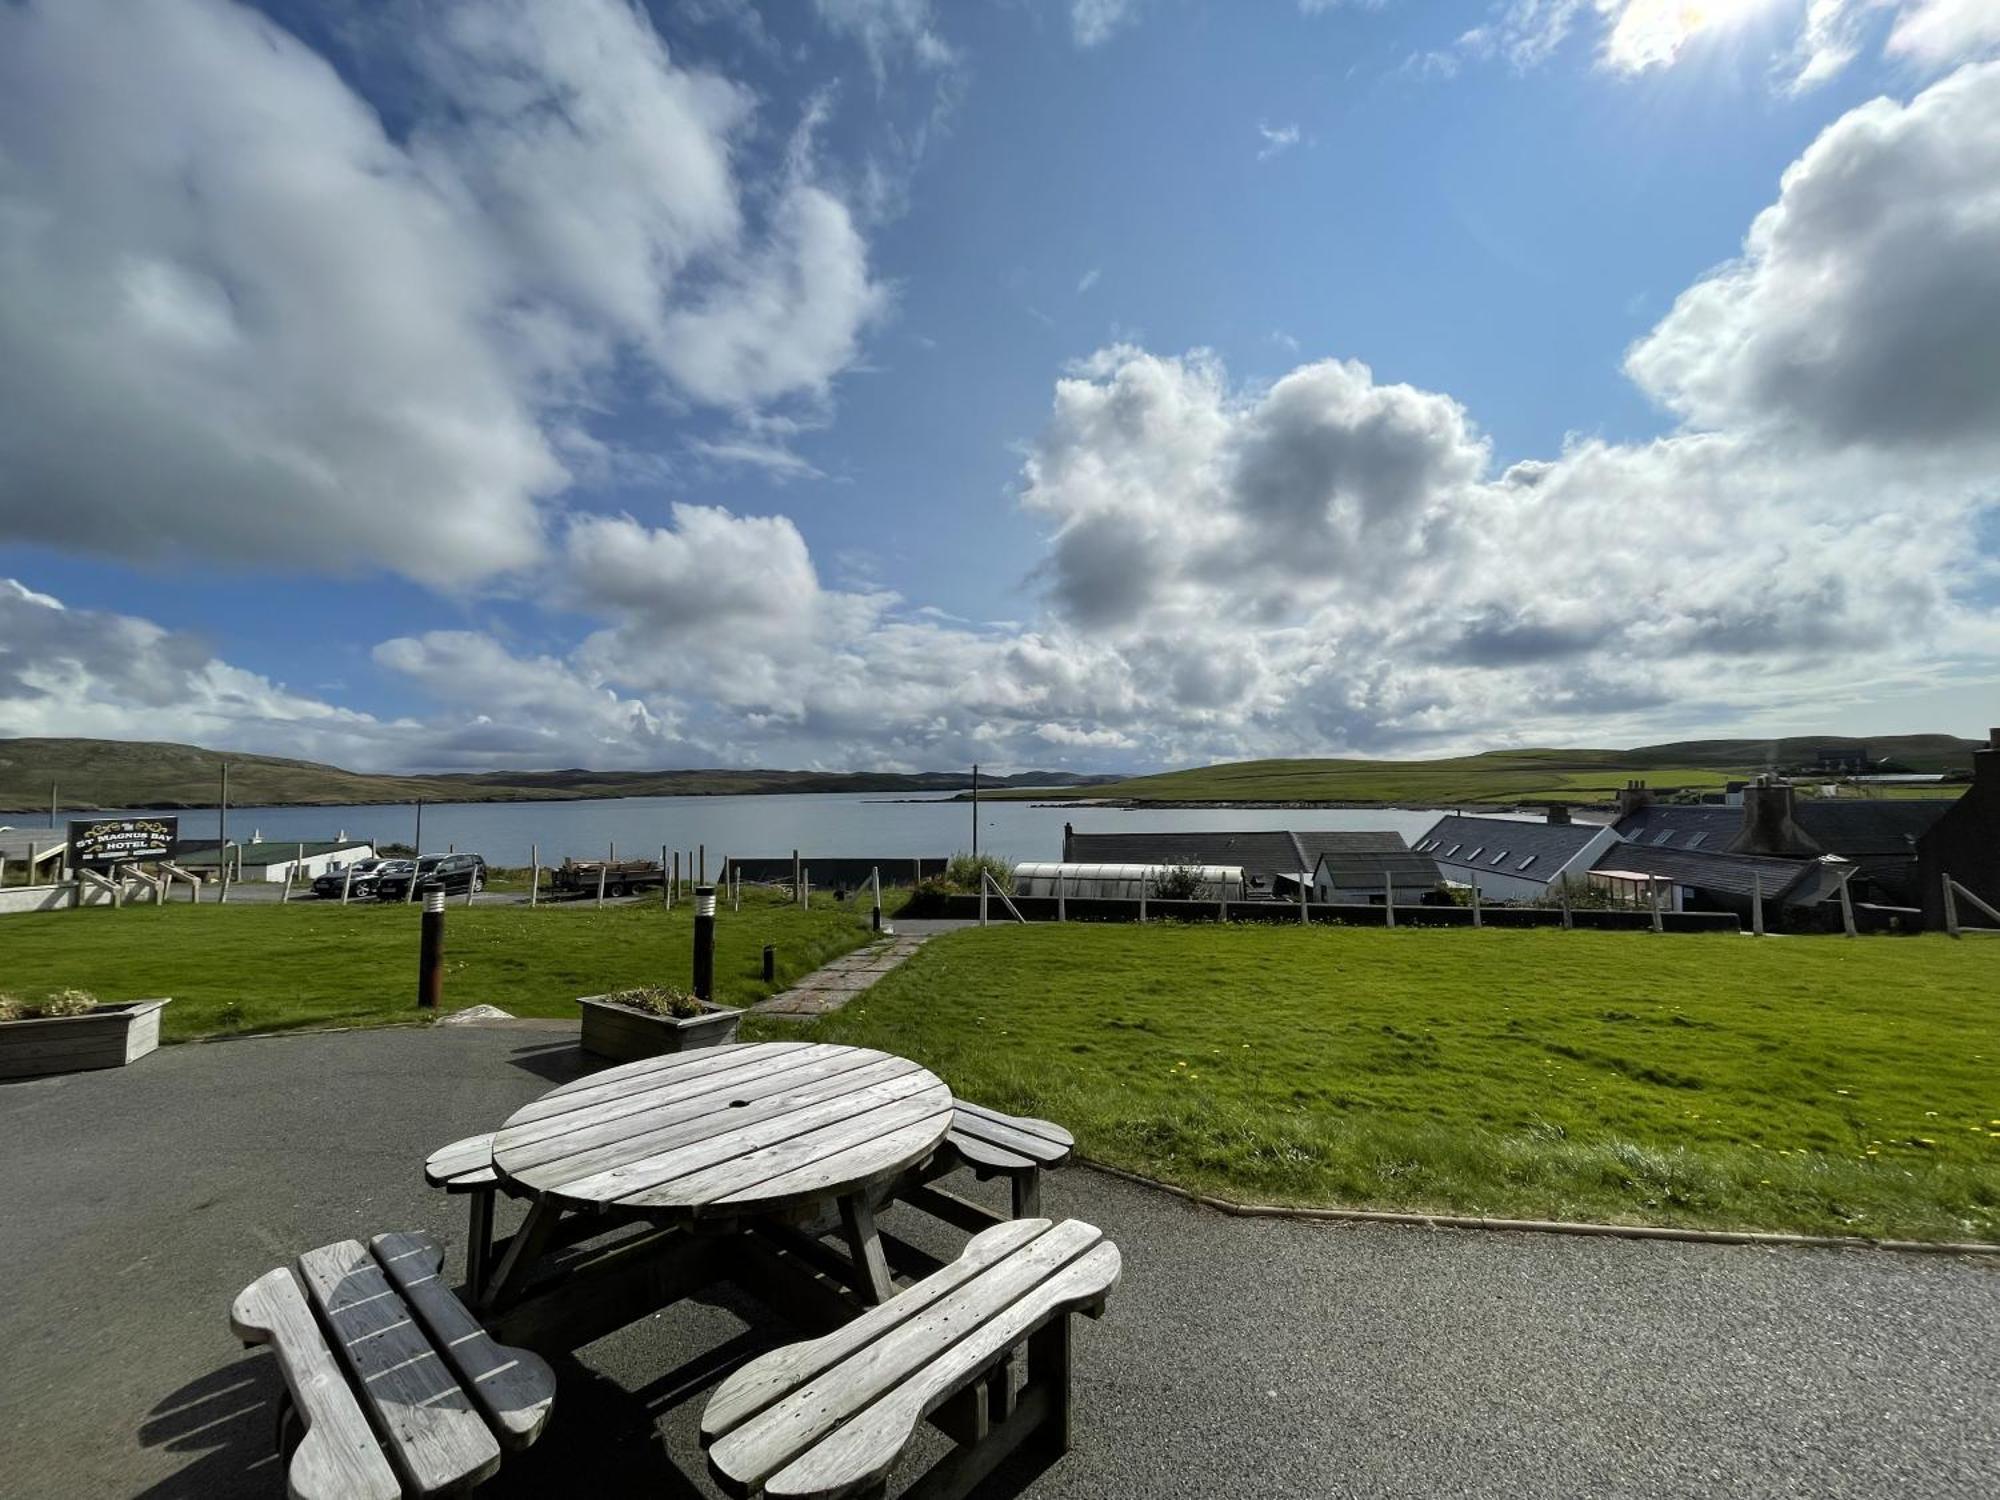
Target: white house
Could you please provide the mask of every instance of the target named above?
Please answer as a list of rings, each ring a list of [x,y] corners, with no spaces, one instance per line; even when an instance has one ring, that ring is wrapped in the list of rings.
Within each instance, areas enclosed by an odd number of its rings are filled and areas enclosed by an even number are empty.
[[[1558,881],[1580,887],[1588,884],[1588,872],[1601,854],[1621,841],[1611,827],[1571,822],[1566,808],[1553,807],[1546,821],[1454,815],[1444,817],[1413,845],[1414,852],[1431,858],[1447,881],[1476,887],[1483,898],[1501,901],[1531,901],[1547,896]]]

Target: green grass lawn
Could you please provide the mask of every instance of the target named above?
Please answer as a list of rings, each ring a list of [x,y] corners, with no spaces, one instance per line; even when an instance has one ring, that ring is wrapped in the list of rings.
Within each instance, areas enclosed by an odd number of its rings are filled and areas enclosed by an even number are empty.
[[[134,906],[9,916],[0,920],[0,991],[31,999],[48,990],[75,986],[108,1001],[171,995],[163,1020],[167,1041],[220,1033],[414,1020],[420,913],[416,905],[275,904]],[[651,902],[633,906],[454,907],[447,912],[445,1010],[488,1002],[517,1015],[574,1018],[576,996],[651,983],[691,983],[692,905],[681,902],[670,913]],[[717,921],[716,998],[740,1006],[772,992],[760,979],[762,945],[777,945],[779,987],[865,940],[864,912],[829,902],[803,913],[759,891],[745,890],[742,912],[723,911]]]
[[[2000,941],[1787,939],[1609,933],[1404,931],[1157,925],[988,928],[941,938],[847,1009],[816,1024],[817,1037],[876,1045],[926,1062],[967,1098],[1064,1122],[1094,1158],[1235,1198],[1294,1203],[1940,1239],[2000,1240]]]

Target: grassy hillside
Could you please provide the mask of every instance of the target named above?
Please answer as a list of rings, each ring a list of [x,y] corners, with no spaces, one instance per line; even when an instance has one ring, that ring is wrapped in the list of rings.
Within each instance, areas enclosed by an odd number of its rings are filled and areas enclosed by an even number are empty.
[[[583,769],[435,775],[372,775],[307,761],[214,751],[180,744],[83,739],[0,739],[0,810],[29,811],[46,808],[55,782],[64,811],[127,807],[214,806],[222,766],[228,762],[231,802],[237,805],[347,804],[492,800],[550,800],[627,796],[754,794],[796,792],[944,792],[969,786],[969,773],[827,773],[767,770],[591,771]],[[1033,772],[985,780],[991,785],[1058,786],[1092,781],[1069,773]]]
[[[1657,792],[1712,790],[1770,767],[1807,763],[1819,748],[1854,747],[1864,742],[1829,738],[1768,741],[1703,741],[1626,750],[1552,749],[1490,752],[1474,756],[1424,761],[1378,761],[1351,759],[1264,760],[1216,765],[1129,779],[1063,794],[1167,804],[1182,802],[1337,802],[1439,805],[1525,800],[1607,801],[1629,779],[1642,778]],[[1871,754],[1926,771],[1968,770],[1975,742],[1943,736],[1912,736],[1865,741]],[[1954,795],[1950,787],[1924,789],[1924,796]]]

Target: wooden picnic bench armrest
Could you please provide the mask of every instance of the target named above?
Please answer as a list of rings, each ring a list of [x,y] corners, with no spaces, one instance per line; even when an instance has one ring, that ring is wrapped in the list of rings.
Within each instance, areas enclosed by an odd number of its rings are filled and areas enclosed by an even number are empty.
[[[289,1466],[288,1493],[297,1500],[397,1500],[403,1490],[316,1322],[292,1270],[280,1266],[239,1292],[230,1311],[231,1328],[246,1345],[271,1343],[282,1375],[306,1430]]]
[[[466,1192],[496,1185],[499,1179],[492,1160],[494,1132],[465,1138],[438,1149],[426,1160],[424,1173],[427,1183],[450,1192]]]
[[[704,1414],[701,1431],[711,1468],[731,1493],[797,1500],[854,1495],[883,1483],[925,1417],[990,1371],[1016,1346],[1073,1311],[1099,1311],[1121,1275],[1119,1251],[1095,1227],[1072,1220],[1056,1226],[1044,1218],[1003,1223],[974,1237],[958,1261],[825,1337],[774,1351],[746,1365],[719,1388]]]

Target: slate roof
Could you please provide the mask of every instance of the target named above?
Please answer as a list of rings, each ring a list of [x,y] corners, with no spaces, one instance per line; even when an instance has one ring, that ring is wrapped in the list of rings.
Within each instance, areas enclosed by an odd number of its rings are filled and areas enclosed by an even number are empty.
[[[1612,826],[1627,843],[1666,848],[1724,850],[1743,828],[1744,809],[1730,806],[1650,804],[1626,815]]]
[[[1793,811],[1800,828],[1826,851],[1851,856],[1870,854],[1906,854],[1914,851],[1915,841],[1955,804],[1957,799],[1823,799],[1799,798]]]
[[[1437,865],[1429,856],[1401,848],[1395,850],[1365,850],[1347,853],[1335,851],[1322,852],[1314,868],[1315,880],[1322,863],[1334,888],[1372,889],[1383,886],[1392,878],[1397,890],[1415,892],[1438,886],[1443,880]]]
[[[1227,831],[1071,833],[1066,840],[1064,855],[1066,862],[1151,865],[1193,864],[1243,867],[1248,888],[1268,893],[1277,874],[1296,875],[1315,870],[1321,855],[1332,855],[1344,869],[1391,869],[1399,882],[1407,877],[1413,886],[1437,883],[1435,869],[1405,864],[1411,853],[1402,836],[1392,831],[1318,831],[1314,832],[1267,831]]]
[[[1478,868],[1530,880],[1549,881],[1603,829],[1601,825],[1579,823],[1553,824],[1545,822],[1447,814],[1414,844],[1414,850],[1435,860],[1441,866],[1469,869],[1472,855],[1479,851]],[[1506,857],[1496,864],[1492,858],[1504,850]],[[1533,863],[1524,869],[1521,864],[1532,856]]]
[[[1819,862],[1630,843],[1607,848],[1593,864],[1592,870],[1651,875],[1670,882],[1746,899],[1751,898],[1754,883],[1761,879],[1762,893],[1766,900],[1795,899],[1816,893]]]

